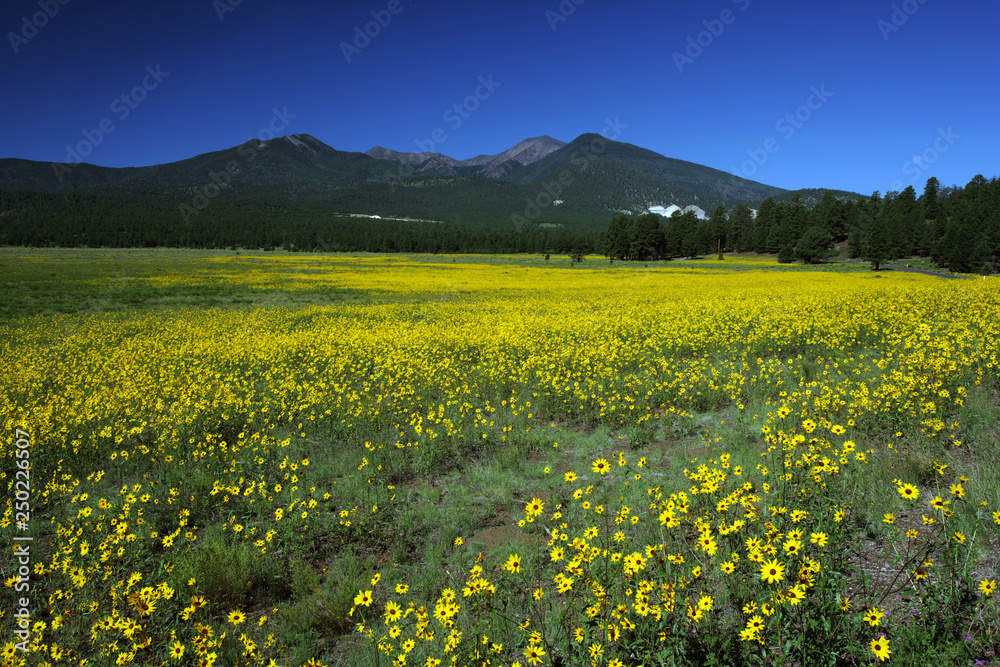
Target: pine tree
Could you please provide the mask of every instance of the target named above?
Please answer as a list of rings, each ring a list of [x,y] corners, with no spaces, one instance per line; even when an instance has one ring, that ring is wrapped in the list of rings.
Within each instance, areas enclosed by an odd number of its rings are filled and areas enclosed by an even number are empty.
[[[961,245],[956,243],[951,248],[948,259],[949,270],[953,273],[969,273],[971,268],[970,258]]]
[[[658,216],[653,213],[647,213],[637,219],[633,228],[631,247],[631,253],[633,258],[640,261],[648,259],[659,255],[663,244],[663,235]]]
[[[682,215],[680,211],[675,211],[668,220],[663,231],[663,240],[665,256],[669,258],[680,256],[681,250],[681,238],[682,226],[681,217]]]
[[[726,242],[726,235],[728,226],[728,222],[725,207],[719,204],[714,211],[708,223],[708,228],[710,232],[710,236],[714,245],[708,250],[718,252],[721,259],[723,248]]]
[[[771,226],[776,223],[776,214],[775,203],[772,198],[767,198],[762,202],[760,207],[754,220],[753,231],[753,244],[751,248],[754,252],[761,253],[769,252],[767,244]]]
[[[818,226],[813,226],[806,230],[794,248],[794,255],[806,263],[817,263],[833,255],[835,251],[831,236],[825,228]]]
[[[927,181],[923,194],[920,198],[919,202],[923,212],[923,216],[925,220],[930,220],[937,221],[940,209],[939,201],[940,183],[936,177],[930,177]]]
[[[950,271],[958,273],[967,273],[975,267],[971,267],[971,259],[974,248],[978,241],[978,235],[976,231],[977,203],[967,196],[963,196],[953,208],[945,234],[937,246],[935,254],[935,262],[946,261]]]
[[[806,226],[820,226],[826,229],[834,238],[842,234],[846,235],[846,230],[841,203],[832,192],[826,191],[820,200],[809,213],[809,220]]]
[[[766,243],[766,250],[771,253],[778,252],[784,245],[794,245],[795,240],[791,231],[792,214],[791,205],[784,203],[779,203],[774,206],[773,219],[769,227]]]
[[[740,203],[735,206],[729,217],[729,228],[726,236],[728,248],[738,252],[742,252],[748,250],[749,237],[753,224],[753,214],[748,205],[744,203]]]
[[[890,258],[891,248],[891,242],[887,225],[883,219],[879,218],[874,220],[871,229],[864,247],[864,251],[862,257],[863,260],[872,262],[873,266],[873,270],[878,271],[882,262]]]
[[[795,250],[793,246],[788,244],[779,249],[777,256],[777,261],[780,263],[793,263],[796,258]]]
[[[915,190],[911,185],[901,191],[895,201],[893,206],[897,229],[894,241],[898,256],[903,257],[912,255],[916,249],[915,245],[921,240],[923,229],[923,211],[917,203]]]
[[[984,235],[973,250],[969,262],[970,269],[984,275],[992,274],[992,255],[990,247]]]
[[[699,233],[699,229],[696,216],[692,211],[681,214],[676,220],[678,228],[677,232],[679,239],[679,250],[678,255],[693,258],[697,256],[702,249],[702,240]]]
[[[615,259],[627,259],[630,251],[631,241],[631,232],[632,220],[628,215],[622,214],[612,219],[606,232],[605,245],[605,252],[607,257],[612,261]]]

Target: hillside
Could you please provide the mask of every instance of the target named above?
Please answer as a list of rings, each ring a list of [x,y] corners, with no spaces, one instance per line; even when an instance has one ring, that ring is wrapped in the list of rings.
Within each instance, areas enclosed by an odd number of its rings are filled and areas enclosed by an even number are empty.
[[[109,168],[86,164],[67,165],[12,159],[0,159],[0,189],[38,191],[47,193],[113,191],[132,195],[183,196],[215,183],[224,184],[222,194],[231,196],[270,190],[277,195],[300,197],[389,178],[398,170],[391,162],[371,159],[362,153],[338,151],[308,135],[290,135],[265,142],[255,139],[236,147],[204,154],[173,163],[138,168]]]
[[[85,233],[63,230],[39,237],[35,233],[13,230],[39,221],[38,207],[45,205],[44,228],[64,224],[83,230],[107,229],[99,201],[111,202],[116,215],[164,230],[179,219],[193,228],[171,239],[202,237],[198,225],[216,228],[233,220],[263,229],[273,228],[279,219],[295,218],[295,228],[310,224],[322,226],[324,217],[336,214],[420,219],[491,228],[531,225],[556,226],[576,230],[601,230],[619,212],[639,215],[651,207],[698,206],[708,214],[720,204],[729,209],[742,202],[756,208],[765,197],[792,197],[793,193],[690,162],[673,159],[640,147],[585,134],[566,144],[547,135],[529,138],[500,153],[459,160],[440,153],[403,153],[378,146],[364,153],[337,150],[306,134],[260,140],[170,163],[145,167],[111,168],[87,164],[70,165],[0,158],[0,193],[4,199],[30,203],[23,206],[2,206],[8,239],[85,238]],[[134,234],[134,230],[118,238],[140,238],[142,243],[152,243],[163,234]],[[824,190],[809,190],[802,203],[820,199]],[[30,192],[52,195],[43,200],[23,196]],[[840,199],[853,193],[836,193]]]
[[[565,168],[576,159],[585,158],[593,162],[613,162],[631,167],[649,176],[655,181],[667,187],[669,193],[689,198],[680,201],[649,198],[650,204],[677,204],[683,206],[695,204],[708,211],[720,203],[728,208],[740,202],[755,204],[766,198],[783,194],[786,190],[741,178],[723,171],[681,160],[666,157],[655,152],[626,143],[607,140],[596,134],[584,134],[567,145],[508,177],[510,181],[523,184],[543,179]],[[598,196],[610,197],[612,187],[606,187]],[[632,172],[621,167],[609,169],[624,175]],[[653,195],[656,190],[647,184],[643,191]],[[591,146],[604,148],[599,152]]]

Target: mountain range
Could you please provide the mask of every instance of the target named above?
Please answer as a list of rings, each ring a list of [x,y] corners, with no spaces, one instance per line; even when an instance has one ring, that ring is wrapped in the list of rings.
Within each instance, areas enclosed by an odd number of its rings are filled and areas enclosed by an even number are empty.
[[[525,139],[514,146],[496,155],[481,155],[465,160],[457,160],[438,153],[411,153],[399,152],[377,146],[364,153],[373,158],[393,161],[411,169],[416,173],[433,173],[439,175],[455,176],[471,174],[478,174],[492,178],[504,178],[521,167],[532,163],[565,146],[565,142],[560,141],[546,135]]]
[[[296,134],[264,141],[253,139],[241,145],[171,163],[145,167],[111,168],[82,163],[68,164],[0,158],[0,190],[30,191],[60,195],[97,195],[131,199],[144,198],[158,206],[190,207],[199,213],[211,199],[262,199],[331,213],[432,220],[481,225],[537,224],[591,228],[604,225],[619,212],[638,214],[691,206],[709,213],[719,204],[729,209],[741,202],[756,208],[764,198],[789,199],[798,194],[807,207],[819,199],[826,190],[790,191],[739,177],[695,163],[670,158],[637,146],[607,139],[597,134],[583,134],[567,144],[546,135],[526,139],[498,154],[460,160],[438,153],[401,152],[377,146],[364,153],[337,150],[306,134]],[[855,193],[834,191],[839,198],[857,198]]]

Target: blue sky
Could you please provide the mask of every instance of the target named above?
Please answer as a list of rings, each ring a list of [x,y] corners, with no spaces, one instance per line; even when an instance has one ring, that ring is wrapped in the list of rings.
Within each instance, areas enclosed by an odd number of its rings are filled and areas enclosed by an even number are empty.
[[[306,133],[340,150],[364,151],[376,145],[407,152],[425,146],[459,159],[501,151],[527,137],[548,134],[566,142],[616,121],[620,140],[783,188],[828,187],[868,193],[913,185],[919,192],[930,175],[947,185],[963,184],[976,174],[1000,176],[1000,48],[1000,4],[993,0],[766,2],[762,0],[508,0],[504,2],[405,0],[342,1],[176,0],[166,3],[66,0],[7,0],[0,11],[0,91],[0,156],[64,162],[79,147],[86,162],[114,167],[155,165],[237,145],[250,137]]]

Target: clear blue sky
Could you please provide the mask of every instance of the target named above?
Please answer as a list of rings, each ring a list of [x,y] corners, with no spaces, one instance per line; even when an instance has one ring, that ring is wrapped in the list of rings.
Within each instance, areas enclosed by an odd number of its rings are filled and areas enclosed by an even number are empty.
[[[1000,176],[1000,4],[994,0],[779,2],[759,0],[536,0],[478,1],[176,0],[161,3],[112,0],[7,0],[0,11],[0,91],[0,156],[66,162],[68,146],[94,144],[85,161],[115,167],[159,164],[237,145],[253,135],[307,133],[339,150],[364,151],[376,145],[411,152],[440,130],[433,149],[459,159],[501,151],[527,137],[548,134],[564,141],[604,128],[609,117],[622,125],[618,140],[785,188],[830,187],[869,193],[913,185],[920,191],[929,175],[946,185],[966,183],[973,175]]]

